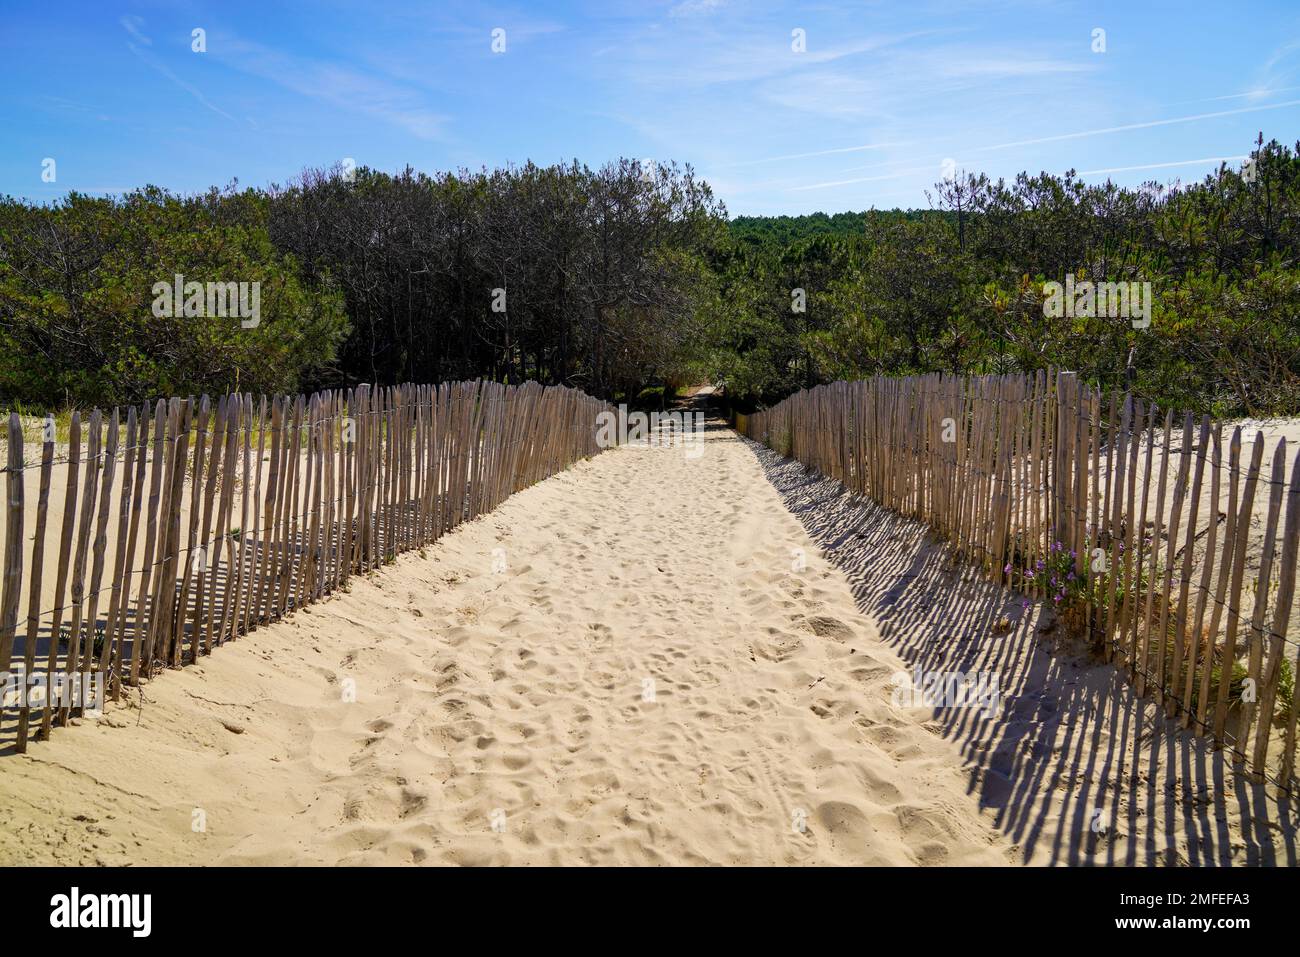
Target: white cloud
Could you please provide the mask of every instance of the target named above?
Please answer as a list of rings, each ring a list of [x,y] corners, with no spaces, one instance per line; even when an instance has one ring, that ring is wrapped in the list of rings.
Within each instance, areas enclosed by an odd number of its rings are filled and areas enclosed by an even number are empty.
[[[182,78],[151,54],[131,41],[127,41],[128,49],[153,69],[161,74],[178,87],[188,93],[206,108],[227,119],[235,118],[213,103],[195,86]],[[140,31],[144,20],[135,16],[122,17],[120,22],[126,31],[138,42],[147,45],[152,45],[152,40]]]
[[[727,0],[683,0],[668,10],[669,17],[694,17],[708,14],[724,6]]]
[[[150,37],[146,36],[143,32],[144,20],[138,16],[132,15],[128,15],[120,18],[120,23],[129,34],[136,39],[136,41],[144,45],[152,45],[152,41]]]
[[[428,108],[417,90],[343,64],[318,61],[285,53],[256,43],[230,36],[213,45],[217,59],[240,71],[272,81],[298,94],[320,100],[339,108],[373,116],[402,128],[419,139],[432,140],[442,137],[447,117]]]

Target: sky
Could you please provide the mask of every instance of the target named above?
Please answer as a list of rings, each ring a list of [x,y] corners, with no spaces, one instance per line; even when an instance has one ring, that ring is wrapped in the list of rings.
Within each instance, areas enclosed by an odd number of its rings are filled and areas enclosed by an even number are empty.
[[[604,0],[518,4],[418,2],[149,2],[0,0],[0,193],[46,203],[76,191],[119,194],[150,183],[187,194],[213,186],[285,184],[303,170],[347,161],[390,172],[410,165],[423,172],[577,160],[594,167],[619,157],[692,164],[732,215],[927,207],[934,183],[955,169],[1011,179],[1020,171],[1079,172],[1084,180],[1130,185],[1195,181],[1225,162],[1239,167],[1259,132],[1293,146],[1300,137],[1300,3],[1291,2],[965,2],[918,0],[798,4],[739,0]]]

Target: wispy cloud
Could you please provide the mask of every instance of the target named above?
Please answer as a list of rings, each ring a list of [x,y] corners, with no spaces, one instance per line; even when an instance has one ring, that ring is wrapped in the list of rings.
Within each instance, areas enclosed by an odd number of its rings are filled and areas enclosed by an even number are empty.
[[[1094,64],[1017,50],[966,43],[945,42],[935,46],[904,42],[919,38],[919,33],[897,37],[896,42],[873,48],[862,64],[847,59],[858,54],[835,49],[820,60],[814,57],[800,63],[801,68],[766,79],[759,87],[760,96],[778,106],[806,113],[837,118],[870,118],[884,122],[898,122],[938,101],[946,102],[978,92],[987,98],[1023,92],[1030,80],[1066,80],[1095,71]]]
[[[1097,175],[1197,165],[1236,162],[1243,162],[1248,159],[1249,155],[1237,155],[1164,162],[1105,168],[1081,171],[1077,175],[1084,176]]]
[[[369,115],[398,126],[419,139],[435,140],[443,135],[447,117],[428,108],[419,90],[369,72],[364,72],[344,63],[321,61],[291,54],[232,36],[223,36],[219,42],[211,45],[217,59],[239,71],[271,81],[300,95],[323,101],[337,108]]]
[[[763,30],[726,23],[702,28],[694,23],[665,31],[652,31],[623,38],[615,48],[621,53],[615,65],[620,79],[627,78],[641,86],[678,91],[684,88],[701,88],[741,82],[751,83],[775,77],[787,77],[809,69],[872,54],[940,32],[930,30],[877,34],[865,39],[838,43],[810,36],[806,52],[796,53],[791,50],[789,31]]]
[[[1184,102],[1214,102],[1238,99],[1251,99],[1255,100],[1264,99],[1285,92],[1300,90],[1300,86],[1285,86],[1273,88],[1258,87],[1248,91],[1237,93],[1198,99],[1193,101],[1181,101]]]
[[[788,191],[792,192],[801,192],[863,183],[884,181],[903,178],[907,176],[923,172],[927,168],[913,168],[896,173],[867,177],[858,177],[841,180],[824,182],[794,187]]]
[[[743,161],[727,165],[739,167],[774,162],[810,158],[907,146],[906,142],[885,142],[820,150],[800,153],[788,154]]]
[[[1300,106],[1300,100],[1290,100],[1285,102],[1191,115],[1053,135],[1003,143],[972,147],[965,152],[982,152],[1002,150],[1151,128],[1202,121],[1217,118]],[[836,154],[879,149],[891,146],[905,146],[905,143],[875,143],[747,161],[736,165],[782,160],[802,159]],[[1090,172],[1098,173],[1159,167],[1158,163],[1151,166],[1118,167],[1108,170],[1095,170]],[[1216,162],[1215,158],[1208,158],[1202,162]],[[1223,157],[1229,160],[1245,157]],[[1190,164],[1201,160],[1185,161]]]
[[[130,35],[139,43],[147,46],[152,44],[152,39],[143,33],[143,29],[144,23],[143,19],[135,15],[129,15],[121,17],[119,22]]]
[[[1142,122],[1016,141],[974,148],[976,152],[1000,150],[1089,137],[1141,129],[1153,128],[1171,125],[1197,122],[1222,117],[1300,106],[1300,100],[1291,100],[1280,103],[1247,107],[1236,109]]]
[[[668,10],[669,17],[694,17],[709,14],[725,6],[727,0],[683,0]]]
[[[957,78],[973,79],[980,78],[1021,78],[1046,75],[1090,72],[1094,68],[1090,65],[1066,60],[1047,58],[1029,58],[1010,55],[1004,56],[952,56],[946,51],[941,55],[930,58],[935,75]]]
[[[127,41],[128,49],[149,66],[196,99],[202,105],[213,112],[229,120],[234,120],[233,116],[213,103],[206,95],[191,83],[183,79],[151,53],[136,44],[152,45],[152,39],[143,33],[144,20],[137,16],[127,16],[120,20],[121,25],[136,42]]]

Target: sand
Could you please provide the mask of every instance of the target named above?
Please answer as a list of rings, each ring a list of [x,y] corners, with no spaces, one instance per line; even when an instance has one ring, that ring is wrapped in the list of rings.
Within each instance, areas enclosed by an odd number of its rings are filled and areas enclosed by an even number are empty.
[[[893,703],[893,680],[907,665],[855,596],[849,575],[826,559],[768,479],[752,444],[721,428],[712,430],[698,458],[676,449],[614,449],[511,498],[498,509],[322,602],[220,649],[194,667],[163,674],[132,700],[5,761],[0,773],[0,864],[1010,864],[1026,859],[1014,833],[980,794],[956,739],[930,709]]]

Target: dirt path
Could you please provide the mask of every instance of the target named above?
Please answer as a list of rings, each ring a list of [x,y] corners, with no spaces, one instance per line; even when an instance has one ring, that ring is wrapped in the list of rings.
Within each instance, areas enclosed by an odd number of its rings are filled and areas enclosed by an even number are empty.
[[[930,711],[891,704],[892,680],[905,666],[859,609],[845,574],[827,562],[767,479],[756,456],[733,432],[715,429],[696,458],[681,449],[615,449],[510,499],[501,508],[320,604],[219,650],[197,667],[167,674],[144,689],[143,707],[118,708],[6,761],[0,771],[0,863],[713,863],[1004,864],[1021,859],[972,790],[958,744],[941,736]]]

